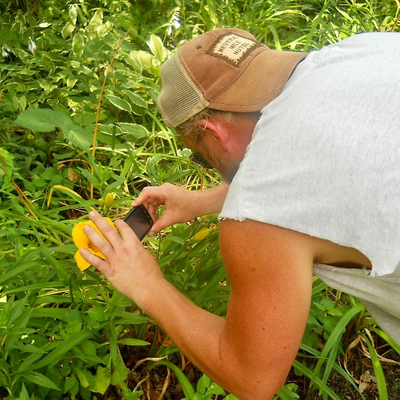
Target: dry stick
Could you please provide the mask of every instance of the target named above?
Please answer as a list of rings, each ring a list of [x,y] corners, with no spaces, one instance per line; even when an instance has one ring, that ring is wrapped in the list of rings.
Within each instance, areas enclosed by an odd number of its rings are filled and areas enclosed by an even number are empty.
[[[161,393],[158,400],[163,400],[165,394],[169,386],[170,382],[170,377],[171,375],[170,368],[167,367],[167,376],[164,383]]]
[[[142,383],[143,383],[149,379],[150,375],[149,371],[146,371],[147,374],[145,378],[139,381],[133,390],[132,393],[135,393],[137,389],[138,390],[141,387]]]
[[[382,356],[377,353],[377,358],[382,362],[386,363],[390,365],[400,366],[400,362],[390,359],[387,358]],[[367,358],[371,359],[371,357],[367,347],[362,339],[360,343],[361,345],[362,351]],[[372,344],[373,343],[374,343],[370,330],[366,329],[365,328],[365,332]]]
[[[147,392],[146,394],[147,400],[152,400],[150,394],[151,386],[149,378],[146,382],[147,388]]]
[[[391,32],[395,32],[394,31],[397,25],[400,20],[400,15],[399,15],[396,20],[394,24],[391,29]]]
[[[97,106],[96,118],[93,136],[92,153],[93,157],[95,154],[96,148],[97,134],[100,115],[102,100],[104,93],[106,84],[111,67],[113,63],[122,44],[126,38],[130,30],[129,28],[128,30],[122,39],[118,43],[115,49],[114,48],[113,56],[110,62],[106,68],[106,72],[99,97],[99,100]],[[94,188],[93,183],[90,183],[90,199],[93,199],[93,190]],[[92,165],[91,170],[91,174],[94,175],[94,168]]]

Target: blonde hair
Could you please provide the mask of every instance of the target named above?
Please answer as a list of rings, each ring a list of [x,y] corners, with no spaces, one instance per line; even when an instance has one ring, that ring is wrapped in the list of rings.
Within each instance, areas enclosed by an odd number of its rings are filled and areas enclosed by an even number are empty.
[[[175,128],[177,132],[181,137],[190,136],[194,136],[198,134],[202,129],[198,125],[199,122],[204,119],[208,121],[218,115],[219,115],[228,123],[232,123],[234,119],[234,114],[236,113],[230,112],[213,110],[213,109],[206,108],[197,114],[187,120]]]

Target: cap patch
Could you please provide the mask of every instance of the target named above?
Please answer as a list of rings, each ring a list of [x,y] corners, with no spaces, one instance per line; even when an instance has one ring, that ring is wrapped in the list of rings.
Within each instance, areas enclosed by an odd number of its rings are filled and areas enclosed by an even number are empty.
[[[234,66],[239,67],[242,63],[250,54],[253,51],[257,48],[262,46],[261,44],[253,40],[232,33],[228,33],[221,36],[216,40],[212,46],[207,52],[208,54],[221,59]]]

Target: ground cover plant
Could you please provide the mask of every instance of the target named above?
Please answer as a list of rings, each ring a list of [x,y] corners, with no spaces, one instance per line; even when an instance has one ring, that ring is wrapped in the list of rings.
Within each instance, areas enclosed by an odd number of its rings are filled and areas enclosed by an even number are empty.
[[[117,292],[92,269],[78,271],[74,258],[76,250],[71,237],[74,224],[87,220],[87,213],[94,208],[113,219],[123,216],[135,196],[146,186],[170,182],[196,191],[219,184],[219,176],[190,162],[191,153],[173,133],[163,125],[155,104],[159,88],[159,67],[181,42],[215,27],[234,26],[249,30],[261,41],[276,49],[311,51],[362,31],[399,31],[400,5],[398,1],[348,1],[190,0],[114,1],[0,0],[0,271],[0,399],[70,399],[235,399],[193,366],[149,317],[143,314],[134,303]],[[287,381],[276,399],[395,399],[400,397],[400,348],[378,328],[358,300],[333,290],[315,278],[311,311],[302,345]],[[229,283],[218,252],[218,220],[214,214],[186,224],[175,226],[145,242],[169,280],[197,304],[223,317],[229,295]]]

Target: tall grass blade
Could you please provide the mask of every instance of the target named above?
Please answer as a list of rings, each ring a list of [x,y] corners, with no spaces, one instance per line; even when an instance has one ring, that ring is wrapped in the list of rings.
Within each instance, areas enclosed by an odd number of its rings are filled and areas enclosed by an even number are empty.
[[[322,387],[321,384],[321,379],[317,377],[314,376],[314,372],[312,370],[305,366],[301,363],[299,361],[295,360],[293,364],[294,367],[296,368],[306,376],[314,381],[316,387],[320,389],[320,393],[328,395],[331,399],[336,400],[341,400],[333,391],[333,390],[326,386]]]
[[[168,361],[161,360],[156,363],[156,365],[164,365],[171,369],[174,373],[178,379],[182,386],[183,391],[187,400],[192,400],[195,394],[195,391],[192,385],[189,380],[180,368],[176,365]]]
[[[400,345],[399,345],[389,336],[384,332],[381,330],[377,328],[370,328],[370,330],[374,332],[380,336],[383,339],[400,355]]]
[[[379,394],[379,400],[388,400],[388,397],[386,381],[382,366],[380,362],[375,349],[373,345],[367,337],[363,335],[367,345],[370,354],[373,367],[377,383],[378,390]]]
[[[366,399],[360,391],[359,388],[350,375],[336,362],[335,362],[332,367],[332,368],[347,380],[354,388],[358,393],[361,399]],[[313,348],[302,343],[299,348],[307,352],[316,358],[320,359],[321,357],[321,352]],[[301,356],[301,354],[298,355]]]
[[[317,377],[321,368],[323,363],[326,362],[329,352],[334,348],[338,341],[340,341],[345,328],[352,318],[356,315],[364,310],[364,307],[360,304],[347,311],[339,321],[333,330],[323,349],[321,353],[321,358],[320,358],[314,371],[314,378],[311,383],[312,384]]]

